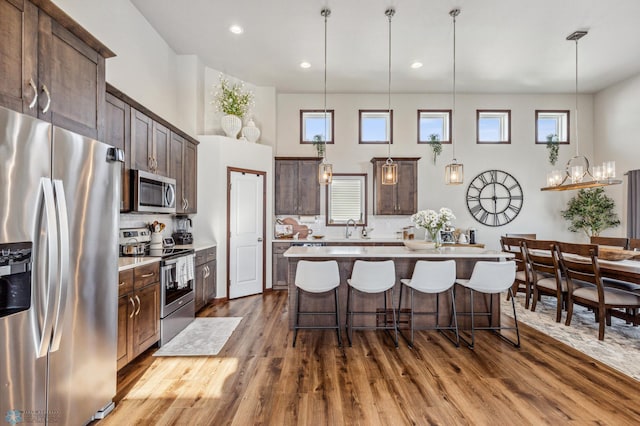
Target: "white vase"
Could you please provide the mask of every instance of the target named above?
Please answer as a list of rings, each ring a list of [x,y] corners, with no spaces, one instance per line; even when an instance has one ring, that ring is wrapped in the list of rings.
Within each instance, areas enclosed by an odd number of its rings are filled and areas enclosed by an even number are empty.
[[[259,128],[254,125],[256,124],[252,121],[254,120],[249,120],[246,126],[242,128],[242,134],[249,142],[256,143],[259,138],[261,133]]]
[[[242,120],[238,117],[234,115],[228,114],[221,118],[221,126],[226,135],[227,136],[236,139],[238,134],[242,127]]]

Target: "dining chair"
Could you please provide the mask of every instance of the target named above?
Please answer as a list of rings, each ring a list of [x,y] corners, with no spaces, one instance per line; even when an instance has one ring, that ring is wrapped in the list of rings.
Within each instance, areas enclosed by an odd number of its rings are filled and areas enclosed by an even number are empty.
[[[503,252],[513,253],[514,257],[513,259],[516,263],[516,274],[512,288],[512,292],[514,295],[518,292],[525,292],[525,308],[529,309],[532,284],[531,286],[532,277],[530,277],[530,268],[524,257],[523,251],[521,244],[524,238],[503,236],[500,241]],[[507,301],[510,297],[510,294],[507,295]]]
[[[508,237],[520,238],[527,239],[537,239],[537,234],[533,233],[506,233],[505,236]]]
[[[590,243],[603,246],[619,248],[625,250],[629,249],[629,238],[617,237],[610,237],[590,236]]]
[[[465,342],[470,349],[474,349],[475,343],[475,330],[491,330],[504,340],[510,343],[516,347],[520,347],[520,338],[514,299],[512,289],[512,284],[514,280],[516,272],[516,265],[514,260],[501,262],[491,261],[477,261],[474,266],[470,279],[456,279],[456,283],[470,290],[470,312],[459,312],[460,315],[470,315],[471,321],[471,340],[470,342],[460,334],[459,338]],[[474,300],[474,293],[495,294],[501,293],[505,291],[511,292],[511,298],[515,327],[493,326],[491,307],[488,312],[475,313]],[[485,327],[477,327],[475,324],[475,315],[489,316],[489,325]],[[498,331],[515,329],[517,338],[513,341]]]
[[[541,295],[553,296],[557,298],[556,309],[556,322],[561,322],[562,308],[566,303],[567,285],[566,280],[562,273],[557,257],[557,253],[555,247],[556,242],[552,240],[523,240],[522,244],[525,257],[529,263],[532,279],[533,294],[532,298],[531,311],[535,311]]]
[[[333,260],[327,261],[311,261],[301,260],[297,263],[295,280],[296,294],[296,307],[294,323],[294,333],[292,346],[295,347],[296,343],[297,335],[299,329],[336,329],[339,346],[342,346],[341,329],[339,314],[339,308],[338,289],[340,282],[339,270],[337,261]],[[328,293],[333,291],[335,300],[335,311],[301,311],[300,306],[300,299],[301,293],[310,293],[317,294]],[[325,326],[300,326],[300,315],[313,316],[335,315],[335,325]]]
[[[410,297],[410,340],[407,340],[399,327],[398,330],[399,334],[408,341],[409,347],[413,347],[414,341],[414,330],[437,330],[458,347],[459,345],[459,336],[456,313],[455,296],[453,290],[456,277],[456,264],[455,260],[438,261],[430,261],[418,260],[415,265],[414,270],[410,279],[401,279],[400,291],[397,311],[401,313],[403,290],[404,286],[408,288]],[[439,295],[448,292],[451,298],[452,316],[448,326],[440,326],[439,321]],[[435,295],[435,311],[416,311],[414,303],[414,291],[419,293]],[[415,315],[431,315],[435,316],[435,326],[417,328],[415,325]],[[449,335],[444,333],[445,330],[455,331],[455,340]]]
[[[627,310],[634,310],[640,307],[640,295],[614,288],[607,287],[603,284],[598,257],[598,245],[592,244],[557,243],[558,257],[566,274],[568,285],[568,300],[566,325],[570,326],[572,317],[574,304],[579,304],[594,309],[599,326],[598,339],[604,341],[605,325],[611,325],[611,314],[614,309],[625,309],[616,316],[633,321],[634,326],[638,324],[637,314],[630,317]],[[587,283],[587,285],[576,286],[576,282]]]
[[[389,334],[390,329],[394,331],[393,339],[396,349],[398,346],[398,333],[396,313],[393,303],[393,288],[396,280],[395,271],[395,265],[393,260],[381,261],[370,261],[356,260],[353,267],[351,276],[347,281],[348,285],[347,300],[347,314],[346,325],[348,341],[350,347],[352,344],[352,333],[354,329],[383,329]],[[356,294],[355,291],[368,294],[382,294],[384,301],[383,305],[384,311],[382,314],[378,311],[353,311],[354,298]],[[353,319],[354,315],[375,315],[377,325],[373,326],[360,325],[356,327],[353,323]],[[387,316],[389,311],[387,306],[391,305],[392,322],[390,326]],[[384,316],[382,325],[377,324],[380,315]],[[388,304],[387,298],[390,294],[392,302]]]

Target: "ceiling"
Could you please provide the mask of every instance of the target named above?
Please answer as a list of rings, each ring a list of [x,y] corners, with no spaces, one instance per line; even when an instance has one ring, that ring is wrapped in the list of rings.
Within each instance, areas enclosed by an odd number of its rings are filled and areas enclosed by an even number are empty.
[[[260,86],[271,86],[281,93],[323,92],[324,20],[319,11],[326,5],[333,11],[328,21],[327,91],[331,93],[385,93],[388,85],[388,20],[383,11],[391,5],[397,12],[392,21],[392,92],[400,93],[452,92],[453,26],[449,11],[455,7],[462,8],[456,26],[456,75],[458,92],[489,93],[572,93],[575,89],[575,43],[564,39],[575,30],[588,30],[589,34],[579,41],[579,91],[593,93],[640,72],[640,0],[634,0],[268,0],[192,0],[188,2],[169,0],[130,0],[177,54],[196,54],[206,66]],[[232,24],[242,25],[244,33],[236,36],[228,30]],[[423,68],[413,69],[409,65],[415,61],[423,62]],[[298,65],[303,61],[311,62],[311,68],[303,69]]]

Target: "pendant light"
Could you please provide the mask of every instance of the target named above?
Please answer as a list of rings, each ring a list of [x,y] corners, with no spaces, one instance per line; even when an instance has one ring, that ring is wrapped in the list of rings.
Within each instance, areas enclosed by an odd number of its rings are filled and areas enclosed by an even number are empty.
[[[575,122],[576,136],[575,140],[576,150],[576,155],[567,162],[564,175],[561,170],[555,170],[547,175],[547,186],[540,189],[543,191],[560,191],[598,187],[621,184],[623,180],[615,179],[615,161],[606,161],[601,165],[593,167],[593,174],[591,171],[588,159],[584,156],[579,154],[578,119],[578,41],[589,32],[580,30],[572,33],[566,39],[570,41],[575,41]]]
[[[323,142],[324,144],[323,157],[318,169],[318,180],[319,184],[324,185],[331,184],[332,180],[332,164],[327,162],[327,148],[326,144],[327,138],[327,66],[327,22],[328,18],[331,14],[331,10],[328,8],[323,8],[320,15],[324,17],[324,93],[324,113]]]
[[[384,185],[396,185],[398,180],[397,164],[393,162],[390,152],[391,144],[391,128],[392,124],[391,115],[391,24],[392,18],[395,14],[395,9],[390,8],[385,11],[385,15],[388,17],[389,27],[388,36],[389,40],[388,53],[388,126],[389,124],[388,133],[388,157],[385,163],[382,167],[382,176],[381,183]]]
[[[457,8],[450,11],[449,14],[453,19],[453,94],[452,119],[453,123],[451,135],[452,153],[452,160],[445,168],[445,183],[448,185],[458,185],[463,183],[464,173],[463,164],[457,162],[455,155],[455,147],[454,138],[456,121],[455,118],[456,92],[456,18],[460,13],[460,9]]]

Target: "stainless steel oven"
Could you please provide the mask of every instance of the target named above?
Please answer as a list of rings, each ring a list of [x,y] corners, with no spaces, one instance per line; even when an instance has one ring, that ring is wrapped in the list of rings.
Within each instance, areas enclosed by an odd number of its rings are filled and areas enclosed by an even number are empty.
[[[133,204],[132,209],[136,212],[165,213],[176,213],[176,180],[174,179],[139,170],[131,170],[132,176]]]
[[[172,250],[166,250],[162,257],[161,266],[161,304],[160,308],[161,320],[161,330],[160,346],[164,345],[186,327],[195,317],[194,289],[195,285],[195,258],[193,250],[176,249]]]

